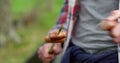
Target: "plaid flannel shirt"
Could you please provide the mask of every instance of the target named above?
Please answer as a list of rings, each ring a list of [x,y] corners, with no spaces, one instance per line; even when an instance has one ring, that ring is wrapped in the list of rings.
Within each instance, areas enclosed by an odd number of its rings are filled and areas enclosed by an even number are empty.
[[[69,11],[71,11],[69,9],[71,4],[70,3],[68,3],[72,0],[65,0],[64,3],[64,5],[62,9],[58,20],[55,27],[57,29],[59,29],[60,25],[66,23],[67,22],[69,18],[68,15],[69,15],[73,16],[71,18],[73,19],[69,21],[74,21],[73,26],[76,20],[77,18],[78,20],[79,9],[80,11],[80,6],[79,1],[81,0],[74,0],[75,2],[76,3],[71,3],[75,5],[74,6],[70,8],[73,9],[70,13]],[[65,26],[67,26],[66,24]]]

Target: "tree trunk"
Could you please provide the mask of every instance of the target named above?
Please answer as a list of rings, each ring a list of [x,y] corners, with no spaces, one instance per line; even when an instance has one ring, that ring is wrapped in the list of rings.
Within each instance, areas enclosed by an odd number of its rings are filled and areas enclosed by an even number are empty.
[[[10,5],[11,1],[10,3],[11,0],[0,0],[0,46],[3,45],[7,44],[5,43],[8,42],[9,38],[11,41],[11,39],[16,41],[17,42],[21,41],[20,40],[18,37],[18,36],[12,26],[11,11],[10,13],[11,9],[10,11]]]

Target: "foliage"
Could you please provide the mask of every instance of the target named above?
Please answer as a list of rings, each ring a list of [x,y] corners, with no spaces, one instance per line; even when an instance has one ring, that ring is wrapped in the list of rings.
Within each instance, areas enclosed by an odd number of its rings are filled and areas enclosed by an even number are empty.
[[[40,45],[41,44],[43,43],[43,39],[46,34],[47,34],[48,30],[50,30],[55,23],[57,19],[57,17],[59,14],[60,10],[62,6],[63,1],[59,0],[54,0],[52,5],[53,5],[52,9],[50,12],[48,8],[47,10],[46,4],[47,6],[46,1],[50,1],[48,0],[16,0],[12,0],[11,11],[12,11],[12,15],[13,19],[20,19],[24,13],[31,11],[33,9],[34,9],[36,3],[38,3],[38,1],[39,1],[39,7],[38,5],[40,13],[39,18],[35,23],[30,25],[26,27],[17,29],[18,34],[19,34],[22,39],[22,42],[19,44],[14,43],[16,42],[10,41],[6,44],[8,45],[3,48],[0,48],[0,63],[24,63],[24,61],[26,61],[37,49]]]

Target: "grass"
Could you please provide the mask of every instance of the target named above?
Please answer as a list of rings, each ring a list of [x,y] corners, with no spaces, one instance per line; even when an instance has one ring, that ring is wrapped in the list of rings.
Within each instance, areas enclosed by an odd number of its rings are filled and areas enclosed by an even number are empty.
[[[59,0],[54,0],[53,9],[50,11],[47,10],[45,6],[46,6],[44,2],[45,2],[44,0],[40,0],[40,8],[41,16],[40,16],[38,21],[35,23],[27,27],[21,28],[17,30],[18,33],[22,40],[20,44],[14,43],[16,42],[9,41],[5,47],[4,48],[0,48],[0,63],[24,63],[37,49],[40,45],[41,44],[42,44],[44,40],[43,39],[44,37],[47,33],[52,27],[55,23],[57,19],[57,17],[59,14],[60,10],[62,6],[63,1]],[[36,0],[12,0],[12,7],[11,5],[12,14],[13,18],[20,18],[21,16],[21,14],[23,14],[28,11],[33,9],[34,6],[36,2],[34,1]]]

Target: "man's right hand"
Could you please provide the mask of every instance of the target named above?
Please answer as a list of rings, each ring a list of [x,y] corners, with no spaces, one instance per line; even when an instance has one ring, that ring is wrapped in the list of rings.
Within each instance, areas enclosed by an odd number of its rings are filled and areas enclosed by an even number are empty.
[[[53,49],[53,53],[51,54],[48,53],[49,50],[52,44],[53,43],[47,43],[45,44],[39,48],[38,52],[38,56],[43,62],[44,63],[51,63],[51,62],[54,58],[55,55],[60,53],[62,50],[61,43],[55,43],[55,45]]]
[[[63,43],[66,37],[66,32],[62,30],[58,33],[58,30],[54,30],[48,34],[45,38],[46,43],[42,46],[39,48],[38,52],[38,56],[43,62],[44,63],[49,63],[53,60],[55,55],[60,53],[62,50],[61,43]],[[55,46],[53,48],[53,53],[51,54],[48,53],[51,47],[52,43],[55,43]]]
[[[60,33],[58,30],[54,30],[48,34],[45,38],[45,41],[48,43],[63,43],[65,41],[66,35],[66,31],[61,30]]]

